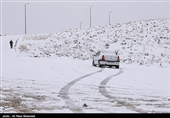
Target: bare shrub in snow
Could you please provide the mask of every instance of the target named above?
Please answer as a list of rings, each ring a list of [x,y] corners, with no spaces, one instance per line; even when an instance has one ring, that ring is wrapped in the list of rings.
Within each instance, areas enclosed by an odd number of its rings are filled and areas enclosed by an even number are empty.
[[[21,52],[25,51],[26,52],[29,50],[26,45],[20,45],[18,48],[20,51]]]
[[[145,53],[145,56],[149,56],[149,53]]]
[[[167,55],[162,53],[161,52],[161,57],[165,57]]]

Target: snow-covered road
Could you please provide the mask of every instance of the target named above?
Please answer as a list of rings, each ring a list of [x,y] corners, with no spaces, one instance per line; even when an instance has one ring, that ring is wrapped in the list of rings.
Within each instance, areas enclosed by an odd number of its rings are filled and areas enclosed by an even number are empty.
[[[12,58],[8,58],[4,59],[2,67],[3,67],[1,81],[1,111],[6,113],[13,112],[18,112],[53,113],[113,113],[140,113],[161,112],[170,113],[170,98],[169,83],[168,68],[154,68],[142,66],[130,65],[126,65],[122,64],[120,69],[110,68],[103,68],[93,67],[91,64],[91,60],[84,61],[62,57],[62,58],[51,59],[49,58],[41,58],[17,57],[13,56]]]

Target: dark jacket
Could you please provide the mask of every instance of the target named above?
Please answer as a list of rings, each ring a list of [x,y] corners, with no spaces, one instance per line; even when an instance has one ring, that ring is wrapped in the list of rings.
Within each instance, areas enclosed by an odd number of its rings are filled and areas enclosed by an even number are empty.
[[[9,43],[12,45],[13,43],[13,41],[11,39]]]

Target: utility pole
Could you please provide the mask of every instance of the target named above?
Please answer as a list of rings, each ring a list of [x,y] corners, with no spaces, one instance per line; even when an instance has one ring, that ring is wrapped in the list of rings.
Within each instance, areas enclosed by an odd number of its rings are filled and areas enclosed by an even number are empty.
[[[111,25],[110,20],[110,13],[113,11],[109,11],[109,25]]]
[[[90,6],[90,28],[91,26],[91,7],[94,7],[92,6],[94,5]]]
[[[26,33],[26,5],[30,4],[28,3],[26,3],[25,6],[25,35]]]
[[[80,30],[81,28],[81,23],[83,22],[80,22]]]

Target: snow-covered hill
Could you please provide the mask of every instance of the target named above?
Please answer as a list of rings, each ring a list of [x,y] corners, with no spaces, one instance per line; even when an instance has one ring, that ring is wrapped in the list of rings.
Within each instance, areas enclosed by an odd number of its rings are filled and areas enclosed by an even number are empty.
[[[0,77],[1,81],[0,92],[1,90],[0,112],[3,113],[170,113],[170,46],[169,21],[162,19],[156,19],[158,20],[153,20],[133,22],[108,26],[79,29],[72,29],[55,33],[42,34],[16,35],[4,35],[0,37],[0,53],[1,57],[0,60],[1,64],[0,68],[1,72]],[[101,49],[106,49],[119,50],[121,61],[120,69],[110,68],[102,68],[94,67],[91,65],[93,53]],[[14,42],[15,49],[10,49],[9,42],[12,38]],[[164,67],[169,67],[167,68],[161,68],[160,64]],[[151,65],[148,67],[140,65]]]
[[[118,50],[121,58],[121,63],[130,64],[135,63],[141,65],[156,65],[162,67],[168,67],[170,64],[170,20],[164,19],[152,19],[148,20],[145,20],[130,22],[122,24],[111,25],[91,27],[91,28],[87,27],[82,29],[71,29],[64,31],[54,33],[40,34],[32,34],[20,36],[17,41],[17,44],[15,48],[19,56],[40,57],[59,57],[63,56],[81,59],[82,60],[92,59],[92,55],[99,50],[104,49]],[[17,39],[12,39],[15,40]]]

